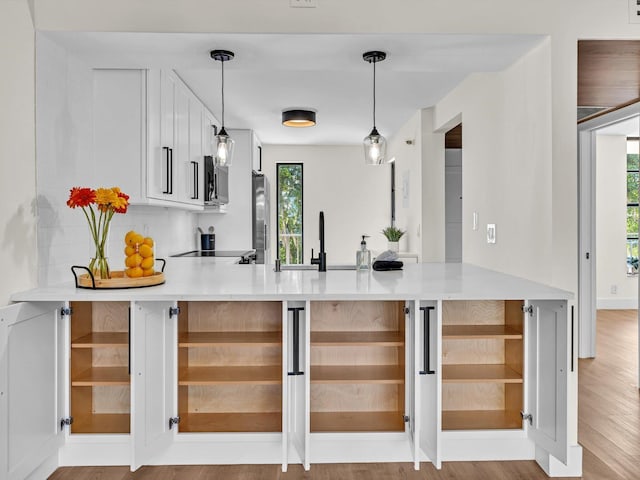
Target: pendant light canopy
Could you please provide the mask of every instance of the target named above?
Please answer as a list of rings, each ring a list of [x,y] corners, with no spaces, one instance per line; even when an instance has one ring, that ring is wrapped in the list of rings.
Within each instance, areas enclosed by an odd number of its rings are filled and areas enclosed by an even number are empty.
[[[380,135],[376,127],[376,119],[375,115],[376,109],[376,72],[375,67],[376,63],[385,60],[387,53],[380,51],[370,51],[363,54],[363,60],[369,63],[373,63],[373,126],[372,130],[368,136],[364,138],[363,142],[365,154],[365,164],[378,165],[383,163],[386,155],[386,141],[384,137]]]
[[[227,50],[213,50],[209,53],[213,59],[221,62],[221,70],[222,86],[221,90],[222,94],[222,125],[220,130],[216,137],[216,161],[219,166],[229,166],[232,160],[234,141],[226,132],[224,122],[224,114],[225,110],[224,103],[224,62],[232,60],[234,57],[234,53]]]

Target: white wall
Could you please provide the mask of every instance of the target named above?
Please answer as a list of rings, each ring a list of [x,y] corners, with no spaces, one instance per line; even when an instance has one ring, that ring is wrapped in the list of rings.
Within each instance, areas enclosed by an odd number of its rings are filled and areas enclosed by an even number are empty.
[[[303,227],[304,263],[309,263],[312,247],[316,256],[319,249],[319,235],[318,218],[320,210],[325,212],[325,247],[328,264],[348,263],[354,265],[356,253],[360,245],[361,235],[366,234],[372,237],[366,242],[374,254],[386,250],[387,243],[385,237],[379,232],[390,223],[390,169],[389,165],[373,166],[365,164],[362,146],[285,146],[263,145],[263,172],[270,181],[272,202],[271,215],[272,234],[271,245],[276,245],[276,163],[303,163]],[[273,248],[271,255],[275,257],[276,252]]]
[[[89,67],[41,34],[37,34],[37,80],[36,87],[37,105],[36,112],[37,158],[38,252],[39,256],[38,281],[41,286],[72,280],[70,265],[87,265],[95,250],[92,244],[86,219],[79,209],[72,210],[66,206],[70,188],[75,186],[110,187],[115,185],[92,184],[88,179],[94,179],[92,163],[93,151],[92,73]],[[195,220],[193,213],[162,207],[131,206],[126,215],[115,215],[111,224],[107,252],[112,270],[124,270],[124,235],[130,229],[154,238],[156,257],[164,257],[173,253],[192,249],[194,244]],[[123,170],[119,172],[125,179],[131,172]]]
[[[550,42],[546,40],[504,72],[471,75],[436,106],[436,129],[443,125],[450,126],[451,119],[461,116],[464,127],[463,132],[464,157],[463,164],[463,261],[547,283],[553,283],[552,254],[552,201],[553,197],[552,178]],[[496,244],[488,244],[486,240],[486,226],[490,223],[496,225]],[[471,220],[474,211],[478,212],[480,229],[473,231]]]
[[[421,183],[422,161],[422,118],[421,111],[417,111],[388,141],[387,154],[388,159],[395,158],[396,227],[406,231],[400,241],[400,251],[416,253],[422,258],[421,232],[422,228],[422,187]]]
[[[34,29],[31,14],[26,0],[5,0],[0,3],[0,63],[2,70],[0,85],[0,104],[4,113],[0,116],[0,232],[0,263],[2,270],[0,277],[0,306],[8,304],[11,293],[36,286],[37,266],[35,163],[34,120]]]
[[[597,308],[637,308],[638,300],[638,276],[626,276],[626,165],[627,143],[625,136],[597,135],[596,140],[596,237],[597,253],[596,257],[597,299]],[[612,293],[613,285],[617,289],[617,293]]]

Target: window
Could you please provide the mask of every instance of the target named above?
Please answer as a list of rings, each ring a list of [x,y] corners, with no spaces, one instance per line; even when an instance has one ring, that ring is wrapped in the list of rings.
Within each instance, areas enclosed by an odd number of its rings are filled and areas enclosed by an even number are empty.
[[[627,137],[627,172],[626,176],[627,190],[626,242],[627,262],[627,274],[638,274],[638,229],[640,214],[639,197],[638,193],[640,184],[639,151],[639,138]]]
[[[303,262],[303,165],[299,163],[278,163],[277,168],[277,207],[278,219],[277,223],[278,247],[278,258],[285,264],[299,264]]]

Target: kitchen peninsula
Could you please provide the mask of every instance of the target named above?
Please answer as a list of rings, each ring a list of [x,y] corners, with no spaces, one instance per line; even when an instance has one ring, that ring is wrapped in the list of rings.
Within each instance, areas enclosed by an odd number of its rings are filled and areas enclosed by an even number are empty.
[[[444,461],[535,459],[550,476],[580,476],[582,447],[577,446],[575,357],[570,293],[527,280],[465,264],[408,264],[403,271],[381,272],[344,270],[275,272],[272,265],[233,265],[168,259],[165,284],[149,288],[102,291],[75,288],[72,283],[13,294],[14,305],[2,309],[2,332],[6,340],[8,400],[8,439],[15,447],[8,464],[16,479],[37,469],[46,473],[60,465],[130,464],[132,469],[151,464],[277,463],[285,472],[289,464],[302,463],[307,470],[317,463],[386,461],[440,464]]]

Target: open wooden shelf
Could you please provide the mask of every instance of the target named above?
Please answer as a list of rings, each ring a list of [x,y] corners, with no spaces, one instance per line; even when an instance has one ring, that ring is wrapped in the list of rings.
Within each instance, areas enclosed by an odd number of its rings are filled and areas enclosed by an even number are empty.
[[[522,420],[519,411],[501,410],[471,410],[467,411],[460,410],[456,411],[442,411],[442,430],[466,430],[470,429],[475,430],[498,429],[518,429],[522,428]]]
[[[471,364],[467,365],[443,365],[442,370],[442,379],[443,383],[473,383],[484,382],[507,383],[523,383],[522,375],[506,365],[502,364],[491,365]]]
[[[323,331],[321,332],[311,332],[311,346],[382,346],[395,347],[404,345],[404,333],[396,331],[372,331],[342,332],[344,331],[334,332]]]
[[[129,336],[127,332],[93,332],[72,341],[71,346],[73,348],[95,348],[118,347],[127,347],[129,343]]]
[[[364,366],[311,366],[311,383],[324,383],[343,384],[366,383],[389,384],[404,384],[404,368],[400,365],[368,365]]]
[[[71,433],[96,433],[96,432],[109,434],[120,433],[130,433],[130,414],[88,414],[86,415],[75,415],[71,428]]]
[[[130,385],[130,378],[127,367],[91,367],[72,378],[71,386],[115,386]]]
[[[248,413],[231,412],[211,413],[180,413],[179,432],[282,432],[282,416],[281,412],[270,412]]]
[[[205,347],[225,345],[238,346],[282,345],[282,332],[268,332],[252,331],[250,332],[181,332],[179,336],[179,347]]]
[[[508,325],[443,325],[442,330],[442,338],[445,340],[449,339],[454,340],[458,340],[467,339],[471,340],[480,339],[522,339],[523,335],[514,328]]]
[[[182,386],[195,385],[241,384],[246,383],[256,385],[262,385],[281,384],[282,380],[282,371],[281,366],[233,366],[211,367],[189,367],[180,369],[178,385]]]
[[[310,428],[311,432],[359,432],[382,431],[400,431],[404,430],[404,413],[395,411],[390,412],[376,411],[368,411],[366,412],[311,412],[310,417]]]

